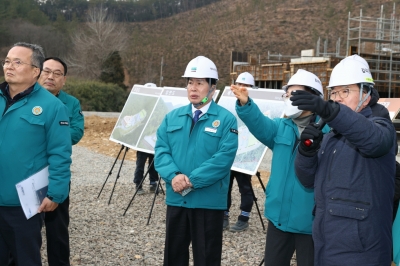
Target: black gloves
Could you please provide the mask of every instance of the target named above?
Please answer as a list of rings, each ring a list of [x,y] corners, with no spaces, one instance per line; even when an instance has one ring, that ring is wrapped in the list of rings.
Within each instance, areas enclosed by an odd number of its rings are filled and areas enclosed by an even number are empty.
[[[338,104],[332,101],[325,101],[320,97],[314,94],[301,90],[292,91],[290,100],[292,101],[292,106],[297,106],[301,110],[305,110],[310,111],[317,114],[327,122],[332,121],[336,116],[339,111],[339,107]]]
[[[299,153],[303,155],[303,156],[310,157],[314,156],[318,151],[321,145],[322,137],[323,139],[323,134],[321,130],[319,129],[320,125],[319,124],[311,123],[304,129],[300,137],[299,152]]]

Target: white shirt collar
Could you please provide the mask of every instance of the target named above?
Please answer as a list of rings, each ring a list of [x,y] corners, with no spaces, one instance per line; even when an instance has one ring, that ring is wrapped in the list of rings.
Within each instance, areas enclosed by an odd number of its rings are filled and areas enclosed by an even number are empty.
[[[199,117],[203,116],[208,110],[212,101],[210,101],[210,102],[203,106],[199,109],[195,108],[192,104],[192,116],[193,118],[196,110],[201,110],[202,112]]]

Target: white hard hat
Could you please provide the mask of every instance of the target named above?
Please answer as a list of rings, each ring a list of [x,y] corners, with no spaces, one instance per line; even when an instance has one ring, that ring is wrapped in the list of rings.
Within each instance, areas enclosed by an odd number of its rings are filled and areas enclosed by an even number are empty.
[[[236,80],[236,83],[240,83],[249,85],[253,86],[255,85],[254,78],[251,74],[247,72],[244,72],[240,74]]]
[[[210,78],[218,80],[218,73],[217,69],[215,65],[209,58],[202,56],[198,56],[190,61],[187,66],[184,75],[181,77],[190,78]]]
[[[157,87],[156,84],[152,83],[147,83],[143,85],[146,87]]]
[[[288,88],[293,85],[299,85],[309,87],[316,92],[322,97],[324,95],[321,81],[320,80],[316,75],[310,72],[303,69],[298,69],[298,70],[290,79],[287,85],[286,85],[281,88],[286,92]]]
[[[364,83],[374,84],[372,76],[369,69],[368,64],[365,60],[360,57],[355,57],[351,56],[353,57],[346,58],[339,62],[333,69],[330,78],[328,88],[339,86],[349,85],[353,84]]]
[[[367,61],[363,58],[356,54],[349,56],[341,60],[341,61],[354,60],[355,60],[363,64],[369,69],[369,65]]]

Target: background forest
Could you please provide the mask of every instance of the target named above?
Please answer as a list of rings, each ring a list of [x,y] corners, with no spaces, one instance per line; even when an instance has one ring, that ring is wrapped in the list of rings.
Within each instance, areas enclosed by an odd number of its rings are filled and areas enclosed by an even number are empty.
[[[400,0],[339,0],[335,1],[315,0],[129,0],[123,1],[105,0],[0,0],[0,58],[4,58],[11,45],[18,41],[37,43],[43,46],[46,56],[59,56],[67,61],[69,68],[66,89],[81,100],[84,109],[102,111],[119,111],[126,99],[127,93],[134,84],[141,84],[152,82],[160,86],[184,87],[184,81],[181,77],[188,62],[198,55],[207,56],[215,62],[218,68],[220,77],[218,88],[222,89],[231,83],[230,76],[230,56],[232,51],[246,52],[258,56],[261,60],[266,58],[268,54],[297,55],[304,49],[315,49],[318,38],[322,41],[328,40],[328,50],[335,51],[336,40],[341,39],[340,51],[343,57],[346,52],[347,24],[349,13],[355,18],[362,8],[363,16],[379,17],[382,4],[386,18],[400,13]],[[110,106],[109,96],[114,97]]]

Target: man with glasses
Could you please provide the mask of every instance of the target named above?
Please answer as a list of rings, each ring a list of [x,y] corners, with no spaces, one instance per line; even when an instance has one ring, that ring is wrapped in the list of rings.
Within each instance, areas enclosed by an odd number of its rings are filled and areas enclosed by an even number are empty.
[[[84,119],[80,105],[79,100],[63,91],[62,89],[66,82],[67,66],[64,61],[57,57],[49,57],[44,60],[43,69],[38,82],[46,89],[60,100],[68,109],[71,138],[72,146],[78,143],[82,137],[84,132]],[[55,265],[70,265],[69,259],[70,255],[68,226],[69,224],[69,196],[52,212],[50,212],[45,215],[45,220],[47,244],[47,250],[48,262],[50,266]]]
[[[296,173],[301,183],[307,188],[314,188],[316,205],[314,211],[315,215],[312,232],[315,250],[315,265],[390,265],[392,242],[391,236],[394,187],[396,133],[391,121],[385,118],[373,116],[369,103],[371,98],[370,94],[374,83],[368,68],[360,61],[351,58],[342,60],[332,71],[329,83],[330,102],[299,91],[292,92],[292,104],[302,110],[311,110],[319,115],[333,130],[323,137],[318,129],[313,125],[307,126],[301,136],[302,141],[295,161]]]
[[[58,100],[36,82],[42,69],[44,57],[42,48],[38,45],[19,42],[15,44],[9,51],[2,63],[5,78],[5,82],[0,85],[0,108],[2,115],[0,122],[0,250],[0,265],[7,265],[10,253],[14,259],[17,265],[42,265],[40,251],[42,242],[41,235],[41,230],[44,212],[54,211],[68,196],[70,178],[71,146],[67,108]],[[38,210],[38,214],[28,219],[24,215],[17,193],[16,184],[38,172],[48,165],[49,181],[47,193]]]

